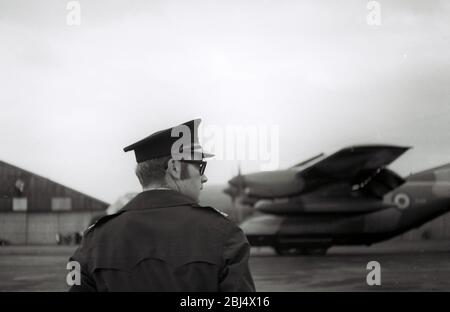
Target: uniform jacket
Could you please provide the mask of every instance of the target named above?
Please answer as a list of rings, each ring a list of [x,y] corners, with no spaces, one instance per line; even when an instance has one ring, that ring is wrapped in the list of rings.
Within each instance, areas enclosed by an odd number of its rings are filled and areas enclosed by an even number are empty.
[[[72,286],[70,291],[255,291],[254,285],[248,265],[250,247],[242,230],[220,212],[211,207],[201,206],[182,194],[171,190],[151,190],[140,193],[117,213],[100,219],[86,231],[81,245],[69,260],[79,262],[81,266],[81,285]]]

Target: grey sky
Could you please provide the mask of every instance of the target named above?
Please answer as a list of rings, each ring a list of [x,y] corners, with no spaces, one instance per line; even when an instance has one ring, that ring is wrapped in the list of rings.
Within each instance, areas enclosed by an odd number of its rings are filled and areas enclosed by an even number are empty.
[[[153,132],[201,116],[205,125],[280,125],[280,167],[289,166],[320,152],[331,152],[344,146],[362,143],[389,143],[415,147],[391,166],[404,174],[450,161],[450,1],[381,1],[381,27],[367,26],[367,1],[177,1],[81,1],[81,26],[66,26],[66,1],[0,1],[0,159],[45,176],[79,190],[109,201],[128,191],[138,190],[133,155],[121,152],[123,147]],[[211,183],[223,183],[236,173],[237,161],[211,161],[206,170]],[[257,162],[242,162],[243,172],[258,170]]]

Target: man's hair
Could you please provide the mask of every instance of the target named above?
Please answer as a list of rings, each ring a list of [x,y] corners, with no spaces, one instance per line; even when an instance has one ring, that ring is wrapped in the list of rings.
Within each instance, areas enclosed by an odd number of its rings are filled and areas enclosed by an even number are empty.
[[[158,184],[165,185],[165,177],[168,161],[172,158],[169,156],[165,156],[159,158],[151,159],[137,164],[135,172],[139,180],[142,187],[145,187],[152,184]]]

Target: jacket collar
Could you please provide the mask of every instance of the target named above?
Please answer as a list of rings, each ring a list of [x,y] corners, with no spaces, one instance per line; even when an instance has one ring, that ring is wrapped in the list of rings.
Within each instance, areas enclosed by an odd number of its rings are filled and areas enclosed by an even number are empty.
[[[135,197],[120,210],[124,211],[137,210],[169,207],[187,205],[198,204],[197,202],[182,194],[176,191],[172,190],[148,190],[140,193]]]

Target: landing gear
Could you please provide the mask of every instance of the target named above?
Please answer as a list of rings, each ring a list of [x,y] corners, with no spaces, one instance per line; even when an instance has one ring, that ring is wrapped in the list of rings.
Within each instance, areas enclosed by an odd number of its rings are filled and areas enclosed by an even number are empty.
[[[319,256],[325,255],[329,247],[294,247],[278,246],[274,246],[273,248],[278,255],[284,256],[305,255],[321,255]]]
[[[277,246],[275,246],[274,249],[278,256],[279,255],[283,256],[296,255],[301,255],[302,249],[300,248],[292,248]]]

